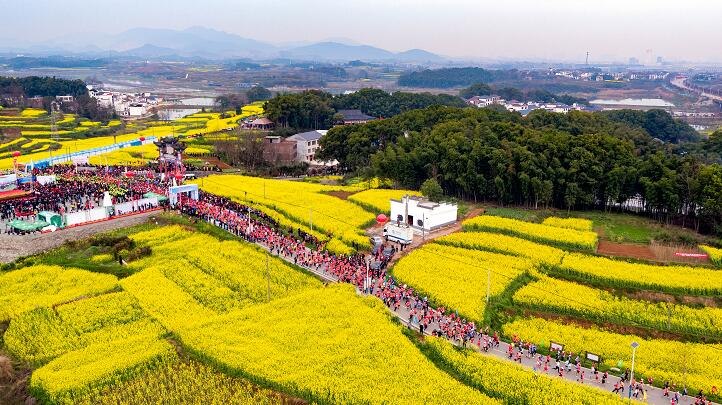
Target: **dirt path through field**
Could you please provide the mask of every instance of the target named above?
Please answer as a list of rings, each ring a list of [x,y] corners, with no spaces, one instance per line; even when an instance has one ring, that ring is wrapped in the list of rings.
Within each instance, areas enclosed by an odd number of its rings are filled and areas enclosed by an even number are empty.
[[[597,253],[612,256],[627,257],[655,261],[657,258],[650,248],[645,245],[623,244],[600,240],[598,246]]]

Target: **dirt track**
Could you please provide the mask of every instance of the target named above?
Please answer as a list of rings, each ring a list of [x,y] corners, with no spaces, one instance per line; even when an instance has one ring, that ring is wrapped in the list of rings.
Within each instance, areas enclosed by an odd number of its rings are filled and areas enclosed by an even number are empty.
[[[599,243],[597,253],[605,255],[613,256],[626,257],[656,261],[657,258],[650,248],[645,245],[623,244],[600,240]]]

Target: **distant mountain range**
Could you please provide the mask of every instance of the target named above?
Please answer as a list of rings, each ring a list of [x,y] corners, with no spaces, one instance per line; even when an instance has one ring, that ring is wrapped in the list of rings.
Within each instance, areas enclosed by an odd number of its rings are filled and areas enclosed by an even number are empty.
[[[109,53],[117,55],[152,59],[159,58],[200,58],[211,59],[244,58],[259,60],[278,58],[311,61],[349,61],[353,60],[403,62],[444,62],[444,57],[419,49],[396,53],[384,49],[362,44],[343,38],[336,38],[316,43],[298,42],[277,45],[243,37],[238,35],[203,27],[192,27],[182,30],[147,28],[136,28],[117,34],[78,34],[62,36],[51,41],[34,42],[22,41],[0,40],[0,52],[13,53],[46,54],[76,54],[84,56],[108,56]]]

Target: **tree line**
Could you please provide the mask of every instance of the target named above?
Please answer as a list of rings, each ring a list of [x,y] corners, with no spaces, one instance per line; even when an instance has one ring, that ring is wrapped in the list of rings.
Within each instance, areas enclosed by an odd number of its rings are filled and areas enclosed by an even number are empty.
[[[342,118],[337,115],[337,110],[348,109],[359,109],[364,113],[377,118],[386,118],[394,116],[406,111],[437,105],[463,107],[466,103],[456,96],[443,94],[395,92],[391,93],[377,89],[362,89],[350,94],[343,94],[334,96],[329,93],[317,90],[310,90],[294,94],[280,94],[268,101],[265,106],[266,115],[281,127],[299,130],[304,129],[328,129]]]
[[[417,71],[403,72],[398,79],[398,85],[406,87],[437,88],[449,88],[454,87],[469,86],[475,83],[488,83],[503,80],[514,80],[519,78],[519,73],[516,69],[508,70],[489,70],[477,67],[464,67],[458,68],[428,69]]]
[[[530,89],[525,91],[512,87],[501,87],[491,86],[485,83],[476,83],[459,91],[459,96],[465,99],[471,98],[475,96],[480,96],[497,95],[506,100],[515,100],[523,102],[530,101],[549,103],[556,102],[570,105],[574,103],[588,105],[588,100],[566,94],[555,94],[549,91],[541,89]]]
[[[722,165],[705,163],[697,154],[680,154],[680,146],[655,140],[642,125],[633,125],[613,115],[603,113],[571,112],[566,115],[537,110],[525,117],[497,109],[465,109],[436,106],[402,113],[390,119],[365,124],[332,128],[321,141],[321,149],[317,155],[320,159],[337,159],[344,169],[393,180],[399,186],[417,189],[428,179],[437,180],[446,195],[460,198],[534,207],[554,207],[566,209],[611,209],[636,208],[661,220],[680,220],[706,231],[718,231],[722,218]]]
[[[69,95],[76,97],[89,94],[85,84],[81,79],[72,80],[49,77],[28,76],[19,78],[9,77],[0,77],[0,94],[15,97],[32,97],[36,96],[47,97],[51,97]]]

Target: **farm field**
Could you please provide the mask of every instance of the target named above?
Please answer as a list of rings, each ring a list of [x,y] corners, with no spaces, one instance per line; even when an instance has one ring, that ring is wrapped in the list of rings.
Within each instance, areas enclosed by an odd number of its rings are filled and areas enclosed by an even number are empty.
[[[213,401],[223,395],[243,403],[276,403],[327,402],[373,403],[392,397],[405,404],[423,398],[425,403],[507,403],[512,399],[492,385],[473,384],[448,374],[392,318],[385,306],[377,299],[361,297],[348,285],[323,286],[317,279],[274,257],[269,257],[269,279],[266,273],[266,253],[244,242],[234,240],[219,229],[208,235],[205,224],[187,225],[176,216],[166,214],[159,225],[149,223],[76,242],[21,263],[19,269],[5,272],[0,279],[0,286],[32,293],[38,298],[23,309],[8,313],[9,324],[3,336],[4,351],[33,370],[28,383],[30,392],[43,403],[144,403],[140,399],[152,392],[169,401]],[[459,256],[463,250],[475,261],[486,262],[514,277],[531,271],[529,259],[432,244],[424,249]],[[68,293],[43,299],[42,285],[52,291],[58,287],[37,281],[49,278],[55,263],[78,266],[80,276],[61,283]],[[601,391],[578,389],[571,383],[560,383],[554,389],[583,398],[607,398]],[[113,255],[120,251],[129,263],[120,269]],[[18,288],[24,283],[33,285],[32,290]],[[178,389],[182,386],[202,387],[207,389]],[[494,294],[505,286],[493,284]],[[497,359],[499,369],[509,365]],[[47,269],[43,274],[31,269]],[[413,254],[425,255],[423,249]],[[105,286],[98,279],[108,280]]]
[[[404,257],[393,269],[393,274],[401,281],[414,287],[425,295],[429,296],[438,305],[458,310],[459,314],[477,322],[483,322],[486,304],[487,278],[492,281],[489,285],[489,294],[494,297],[500,294],[516,279],[522,275],[533,271],[531,261],[523,258],[460,248],[437,244],[427,244]]]
[[[543,351],[549,351],[549,341],[564,345],[565,350],[577,353],[592,352],[603,358],[602,369],[619,369],[622,373],[631,361],[630,343],[636,339],[646,350],[639,361],[643,365],[634,372],[659,384],[669,381],[678,385],[687,384],[691,391],[710,393],[721,377],[717,366],[705,368],[704,364],[719,361],[722,315],[716,299],[706,298],[719,296],[720,272],[709,267],[653,264],[604,257],[582,252],[578,247],[571,251],[560,248],[559,240],[569,241],[569,230],[590,230],[590,222],[561,220],[549,216],[541,226],[518,219],[499,219],[485,215],[465,223],[465,231],[443,236],[402,258],[393,268],[393,274],[404,282],[428,295],[431,301],[454,308],[463,316],[490,323],[493,328],[500,328],[507,339],[517,339],[537,345]],[[434,349],[450,356],[443,363],[467,375],[466,380],[481,384],[490,384],[488,379],[476,379],[468,363],[472,354],[464,355],[453,349],[445,350],[441,342]],[[488,268],[492,268],[491,275],[492,298],[483,318],[467,309],[480,307],[483,302]],[[525,277],[515,279],[496,268],[511,269],[509,261],[515,259],[527,262]],[[425,267],[426,263],[437,263],[434,271]],[[439,251],[440,247],[455,249],[453,253]],[[479,252],[489,255],[483,260],[478,257]],[[449,302],[449,292],[457,301]],[[662,352],[658,359],[652,354]]]
[[[76,242],[19,263],[18,268],[0,275],[1,306],[7,327],[3,335],[3,351],[33,370],[27,385],[31,393],[43,403],[111,403],[122,400],[132,401],[148,392],[163,392],[167,400],[213,401],[221,391],[243,403],[295,403],[302,401],[321,403],[375,403],[391,396],[404,404],[423,397],[425,403],[545,403],[546,398],[568,398],[576,403],[615,403],[618,398],[596,389],[537,374],[530,370],[487,355],[460,350],[439,339],[420,340],[395,320],[379,299],[362,297],[349,285],[326,285],[306,272],[212,226],[165,213],[157,221]],[[717,361],[722,315],[710,301],[666,303],[652,293],[672,291],[697,299],[712,294],[714,283],[706,290],[692,283],[696,276],[674,278],[665,273],[714,276],[716,269],[687,266],[662,266],[597,257],[491,231],[453,233],[425,244],[402,257],[390,270],[391,276],[427,297],[433,305],[501,333],[504,338],[533,342],[546,354],[551,340],[576,353],[587,351],[601,355],[603,370],[629,365],[629,340],[640,341],[636,376],[653,379],[658,386],[667,380],[709,393],[722,370],[702,365]],[[275,200],[287,201],[291,192],[300,205],[324,203],[346,212],[356,209],[373,219],[374,214],[354,203],[326,193],[348,187],[273,180],[265,180],[240,176],[215,176],[240,199],[267,208],[291,227],[295,222]],[[606,275],[599,284],[563,274],[564,265]],[[547,239],[568,236],[569,220],[543,226],[552,233],[540,236]],[[178,383],[196,387],[202,379],[215,387],[213,391],[177,391]],[[203,178],[203,186],[218,185],[213,177]],[[348,246],[331,231],[329,240]],[[598,263],[603,272],[583,263]],[[119,266],[118,254],[128,263]],[[361,232],[362,224],[350,228]],[[490,298],[486,305],[487,284]]]
[[[417,196],[422,195],[418,192],[409,190],[375,189],[372,188],[349,196],[349,200],[353,201],[373,212],[384,213],[390,213],[390,206],[389,202],[391,199],[400,200],[403,196],[408,195]]]
[[[112,120],[105,124],[83,120],[69,114],[65,114],[66,123],[58,122],[60,140],[51,140],[50,123],[30,124],[34,120],[47,121],[47,114],[39,110],[32,110],[27,117],[10,116],[14,119],[24,119],[28,124],[17,124],[13,121],[0,119],[0,128],[19,125],[23,128],[21,137],[4,143],[0,143],[0,169],[12,168],[12,151],[19,151],[23,154],[16,159],[20,163],[28,163],[53,156],[111,145],[116,142],[135,140],[141,137],[161,137],[175,135],[200,136],[238,127],[237,121],[243,118],[264,113],[261,105],[256,103],[244,107],[238,116],[233,112],[227,113],[227,117],[222,117],[220,113],[197,113],[177,120],[140,123],[144,129],[134,128],[133,124],[125,125],[124,129],[114,137],[110,135],[122,126],[120,121]],[[157,158],[157,149],[150,143],[141,147],[131,147],[91,157],[91,164],[127,165],[138,166]],[[207,148],[202,151],[195,150],[199,154],[207,153]],[[77,126],[72,129],[65,129],[72,124]],[[188,154],[193,154],[192,146]]]
[[[349,248],[367,246],[368,238],[364,236],[364,228],[375,221],[375,215],[352,202],[342,200],[327,193],[338,191],[356,192],[352,186],[334,186],[292,181],[264,179],[246,176],[226,175],[221,176],[215,175],[194,181],[205,191],[228,197],[240,202],[252,203],[271,208],[275,214],[280,213],[293,223],[297,223],[321,232],[348,247],[342,253],[347,253]],[[344,250],[343,246],[339,246],[340,250]]]
[[[533,241],[558,246],[556,247],[591,251],[595,251],[597,243],[597,234],[590,231],[581,231],[573,228],[565,227],[563,228],[545,224],[538,224],[512,219],[488,215],[483,215],[464,221],[463,226],[465,230],[489,231],[496,233],[507,234],[511,236],[516,236]]]
[[[645,217],[611,212],[587,211],[572,211],[568,214],[568,218],[592,221],[592,227],[599,235],[600,240],[618,243],[623,243],[647,245],[656,238],[661,237],[690,241],[699,240],[700,242],[707,239],[691,230],[675,227],[667,227]],[[486,212],[490,215],[498,216],[537,223],[542,223],[550,217],[554,217],[562,214],[566,217],[567,213],[555,210],[545,209],[534,210],[521,208],[499,207],[487,207]]]
[[[647,338],[626,334],[608,332],[598,328],[584,328],[579,326],[536,318],[522,318],[503,326],[504,333],[511,336],[517,336],[526,341],[547,341],[551,339],[565,345],[565,350],[580,353],[586,351],[601,355],[603,363],[608,367],[618,367],[621,361],[622,367],[631,367],[631,352],[629,345],[633,340],[641,344],[636,352],[635,373],[658,382],[670,381],[679,385],[684,383],[693,392],[703,391],[709,393],[722,377],[722,363],[720,357],[722,346],[715,344],[688,343],[670,340]]]
[[[575,385],[563,382],[556,377],[540,375],[526,368],[476,353],[470,350],[459,350],[447,342],[438,338],[433,338],[428,341],[428,346],[444,365],[462,376],[464,380],[495,397],[510,403],[546,404],[551,403],[600,404],[616,404],[620,401],[617,396],[599,389],[582,385]]]

